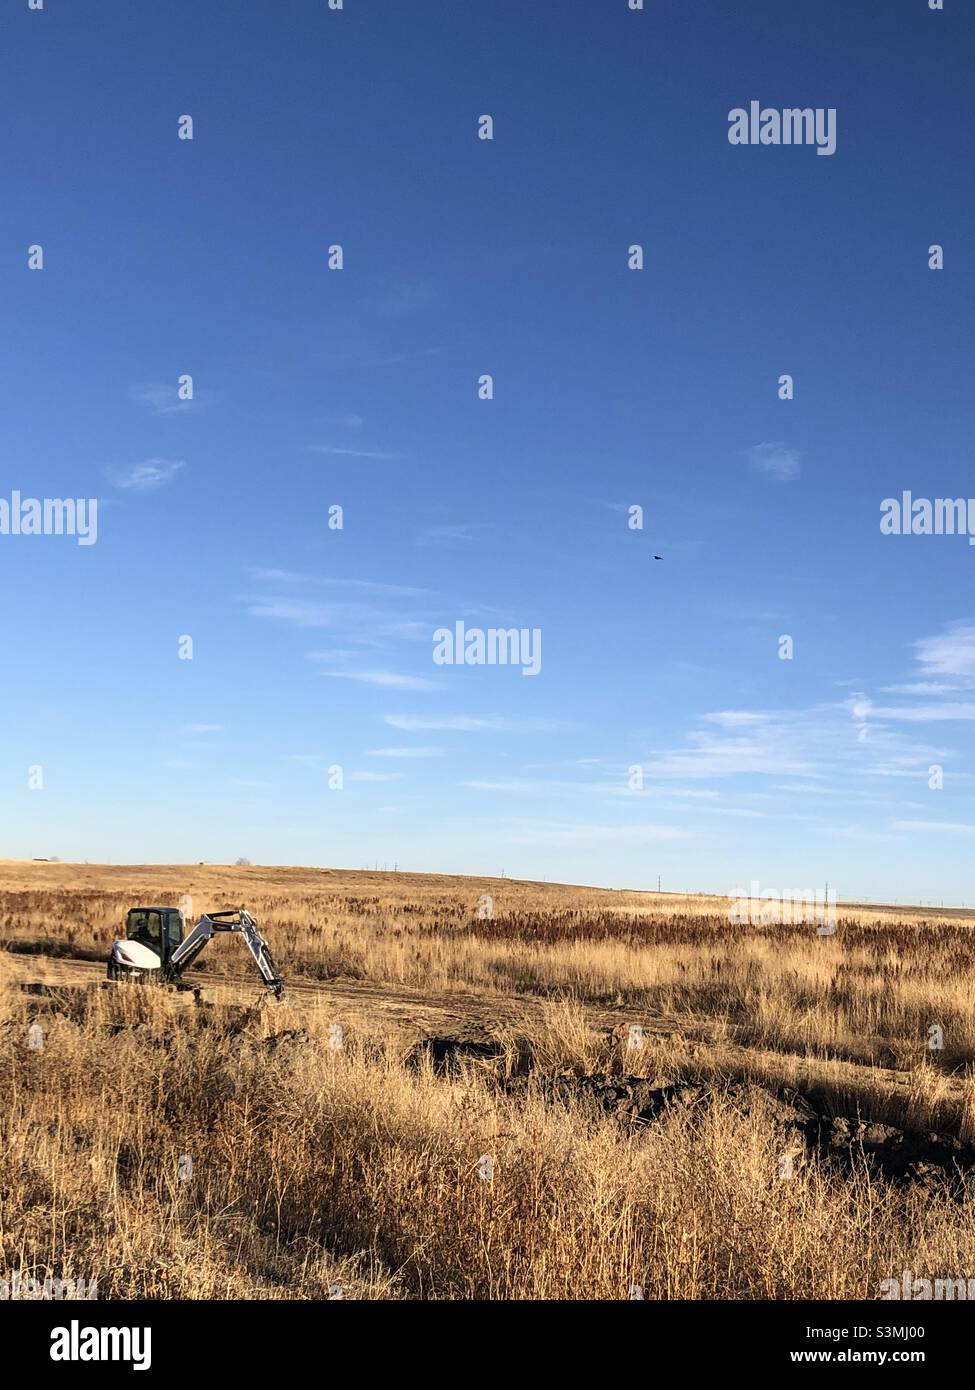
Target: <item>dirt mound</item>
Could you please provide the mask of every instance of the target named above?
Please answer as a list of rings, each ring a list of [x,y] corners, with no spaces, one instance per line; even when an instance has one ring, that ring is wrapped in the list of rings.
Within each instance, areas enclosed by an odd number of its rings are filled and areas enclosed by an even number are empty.
[[[261,1041],[260,1046],[264,1052],[272,1055],[282,1049],[308,1046],[311,1042],[311,1038],[307,1029],[303,1028],[286,1029],[266,1037]]]
[[[717,1102],[730,1105],[742,1115],[757,1116],[782,1141],[783,1149],[799,1165],[805,1156],[817,1153],[847,1170],[863,1160],[876,1171],[896,1180],[917,1183],[932,1189],[942,1187],[946,1180],[962,1186],[965,1175],[975,1168],[975,1147],[953,1136],[935,1133],[915,1134],[858,1116],[838,1116],[826,1112],[811,1098],[787,1087],[777,1091],[751,1082],[734,1082],[720,1085],[684,1082],[661,1085],[645,1078],[612,1076],[608,1074],[543,1076],[512,1077],[499,1082],[506,1094],[540,1093],[553,1102],[586,1102],[636,1128],[652,1124],[669,1112],[680,1110],[702,1116]]]
[[[821,1121],[815,1138],[818,1149],[828,1157],[843,1160],[862,1153],[876,1169],[893,1178],[918,1183],[932,1190],[940,1186],[947,1177],[956,1183],[975,1168],[975,1147],[953,1136],[934,1133],[913,1135],[889,1125],[844,1117],[830,1117]]]
[[[456,1075],[465,1062],[500,1062],[506,1051],[504,1044],[496,1040],[475,1040],[452,1037],[427,1037],[416,1043],[405,1059],[405,1065],[412,1070],[418,1069],[428,1061],[437,1075]]]

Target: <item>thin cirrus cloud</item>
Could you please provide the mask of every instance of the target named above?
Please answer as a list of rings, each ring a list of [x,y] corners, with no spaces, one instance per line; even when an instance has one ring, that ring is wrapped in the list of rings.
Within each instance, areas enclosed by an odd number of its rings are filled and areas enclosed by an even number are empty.
[[[366,449],[327,445],[310,445],[307,451],[327,456],[382,461],[391,461],[403,457],[399,452],[375,449]]]
[[[425,692],[439,689],[437,680],[398,668],[415,664],[399,658],[405,643],[414,654],[417,642],[429,642],[434,622],[423,601],[430,599],[429,591],[418,587],[367,580],[314,576],[281,569],[261,568],[252,573],[261,592],[245,599],[249,615],[281,622],[298,629],[328,631],[334,641],[330,649],[306,652],[307,660],[325,665],[324,677],[392,691]]]
[[[766,711],[724,710],[704,714],[703,718],[706,722],[716,724],[724,728],[739,728],[760,725],[768,722],[769,716]]]
[[[475,542],[478,538],[478,529],[482,532],[486,529],[483,523],[479,524],[464,522],[438,524],[427,528],[417,536],[417,545],[445,545]]]
[[[506,716],[474,716],[460,715],[438,716],[412,716],[387,714],[383,717],[385,723],[404,732],[499,732],[522,733],[561,732],[574,728],[571,722],[540,718],[513,718]]]
[[[877,843],[889,840],[890,836],[880,831],[872,830],[859,824],[853,824],[844,826],[824,826],[824,833],[831,837],[856,843]]]
[[[968,835],[975,834],[975,824],[954,822],[916,821],[908,821],[894,821],[894,829],[900,832],[912,834],[921,833],[931,833],[951,835]]]
[[[929,681],[918,681],[899,684],[894,684],[880,687],[880,692],[888,694],[929,695],[949,693],[958,691],[961,687],[957,684]]]
[[[444,756],[444,749],[432,747],[384,747],[367,750],[367,756],[395,759],[426,759]]]
[[[860,707],[864,716],[872,719],[923,723],[945,721],[968,721],[975,720],[975,703],[967,702],[946,702],[908,706],[875,706],[865,701]]]
[[[555,779],[538,779],[510,778],[490,780],[479,779],[463,780],[460,785],[472,790],[510,795],[559,797],[561,799],[574,795],[590,798],[600,790],[599,786],[591,783],[577,783],[560,781]]]
[[[602,784],[601,789],[611,796],[616,797],[639,799],[657,799],[662,798],[703,802],[715,801],[720,798],[721,793],[714,789],[694,789],[663,784],[651,784],[632,788],[626,780],[611,784]]]
[[[691,789],[661,785],[631,788],[625,780],[619,783],[584,781],[569,781],[553,778],[539,778],[533,779],[516,777],[503,779],[475,779],[462,781],[461,786],[478,791],[516,795],[556,797],[562,800],[571,797],[581,797],[589,800],[606,795],[614,798],[625,797],[677,801],[691,799],[699,803],[715,800],[721,795],[715,790]],[[725,814],[736,814],[729,809]],[[705,806],[709,811],[716,808]],[[749,816],[760,814],[749,812]]]
[[[435,629],[443,623],[443,611],[435,591],[421,587],[355,579],[308,575],[275,568],[259,568],[251,572],[257,592],[239,596],[251,616],[279,621],[297,628],[331,630],[347,649],[387,648],[394,642],[424,643],[429,647]],[[505,615],[469,602],[461,606],[469,618],[483,617],[494,620]],[[334,660],[335,652],[309,652],[310,660]]]
[[[179,471],[185,467],[184,461],[154,457],[133,465],[127,469],[109,474],[116,488],[133,491],[150,491],[171,483]]]
[[[679,826],[650,824],[608,826],[596,824],[573,824],[539,821],[517,821],[509,823],[506,837],[517,843],[531,845],[568,846],[587,846],[594,843],[625,844],[639,844],[688,839],[691,832]]]
[[[396,319],[408,317],[434,306],[440,300],[440,292],[434,283],[421,281],[406,281],[395,285],[389,285],[377,293],[362,300],[359,306],[360,312],[367,316],[383,319]]]
[[[416,363],[441,354],[447,349],[443,346],[433,346],[422,349],[398,351],[378,356],[371,356],[359,361],[357,365],[364,368],[383,368]]]
[[[957,693],[970,694],[975,677],[975,624],[967,620],[948,624],[941,632],[912,642],[911,647],[924,679],[880,686],[882,693],[930,698],[911,704],[880,705],[863,695],[854,696],[850,708],[855,718],[864,721],[926,723],[975,720],[975,704],[971,700],[931,699]]]
[[[349,782],[368,783],[385,783],[403,780],[405,774],[398,771],[383,772],[371,770],[356,770],[346,774],[345,780]],[[286,761],[319,772],[329,770],[332,760],[324,754],[299,754],[285,754]]]
[[[749,464],[752,470],[774,480],[781,481],[791,481],[799,477],[801,469],[801,453],[781,442],[764,442],[751,447],[748,451]]]
[[[259,595],[248,599],[248,613],[252,616],[276,620],[298,628],[312,629],[317,628],[337,629],[347,626],[354,628],[365,614],[359,606],[348,602],[275,595]]]
[[[381,670],[336,670],[322,673],[330,678],[350,680],[379,687],[409,690],[428,690],[437,688],[437,683],[427,678]]]
[[[167,415],[184,412],[192,408],[193,401],[180,399],[176,386],[157,382],[136,385],[131,388],[130,395],[132,400],[147,406],[157,415]]]
[[[397,598],[424,596],[433,592],[424,588],[356,579],[309,575],[276,568],[258,568],[252,572],[256,582],[295,587],[340,588],[363,594]]]
[[[700,778],[707,779],[749,774],[815,773],[816,762],[811,752],[796,745],[784,720],[781,724],[771,718],[757,733],[745,736],[694,731],[688,735],[687,747],[664,751],[643,761],[645,770],[650,777]]]
[[[688,732],[683,747],[658,750],[642,763],[648,777],[683,779],[727,778],[745,774],[799,777],[846,783],[852,775],[886,772],[918,776],[941,751],[881,727],[867,729],[868,738],[862,742],[849,724],[851,712],[861,725],[871,712],[870,702],[855,696],[851,701],[796,710],[724,710],[701,716],[700,726]]]
[[[250,616],[276,620],[300,629],[327,629],[337,634],[352,648],[385,646],[390,640],[429,641],[435,613],[418,602],[429,597],[429,591],[421,588],[363,580],[313,576],[277,569],[254,570],[253,576],[260,591],[245,598]],[[329,659],[327,655],[311,653],[312,659]]]
[[[975,624],[967,620],[950,624],[939,634],[919,640],[913,644],[917,659],[925,674],[975,678]]]

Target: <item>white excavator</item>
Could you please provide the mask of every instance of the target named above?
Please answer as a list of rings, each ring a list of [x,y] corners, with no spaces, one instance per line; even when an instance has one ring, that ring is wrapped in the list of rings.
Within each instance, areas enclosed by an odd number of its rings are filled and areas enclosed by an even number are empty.
[[[239,933],[250,951],[264,983],[277,1000],[283,996],[284,982],[277,970],[266,942],[249,912],[241,908],[204,914],[184,939],[185,919],[182,908],[153,906],[131,908],[127,914],[124,938],[116,939],[108,959],[107,974],[109,980],[170,984],[179,989],[191,989],[182,979],[183,972],[194,961],[208,941],[218,932]]]

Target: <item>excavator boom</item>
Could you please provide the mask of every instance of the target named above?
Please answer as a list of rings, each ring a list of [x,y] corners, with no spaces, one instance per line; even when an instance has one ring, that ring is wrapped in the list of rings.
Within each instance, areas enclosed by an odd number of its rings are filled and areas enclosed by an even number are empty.
[[[204,914],[195,927],[170,957],[168,964],[171,976],[180,977],[210,939],[218,932],[236,932],[241,934],[265,983],[278,999],[283,995],[284,983],[276,968],[269,949],[252,916],[245,908]]]

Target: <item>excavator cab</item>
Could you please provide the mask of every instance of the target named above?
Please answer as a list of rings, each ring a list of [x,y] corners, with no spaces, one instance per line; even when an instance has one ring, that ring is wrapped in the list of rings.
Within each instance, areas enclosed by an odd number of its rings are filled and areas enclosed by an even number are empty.
[[[124,937],[115,941],[109,961],[108,975],[111,980],[131,977],[157,979],[166,971],[172,956],[183,942],[184,926],[183,914],[180,908],[153,906],[130,908],[126,917]]]
[[[158,955],[161,963],[165,963],[183,941],[184,921],[182,912],[179,908],[150,907],[130,909],[126,917],[125,938],[130,941],[140,942]]]

